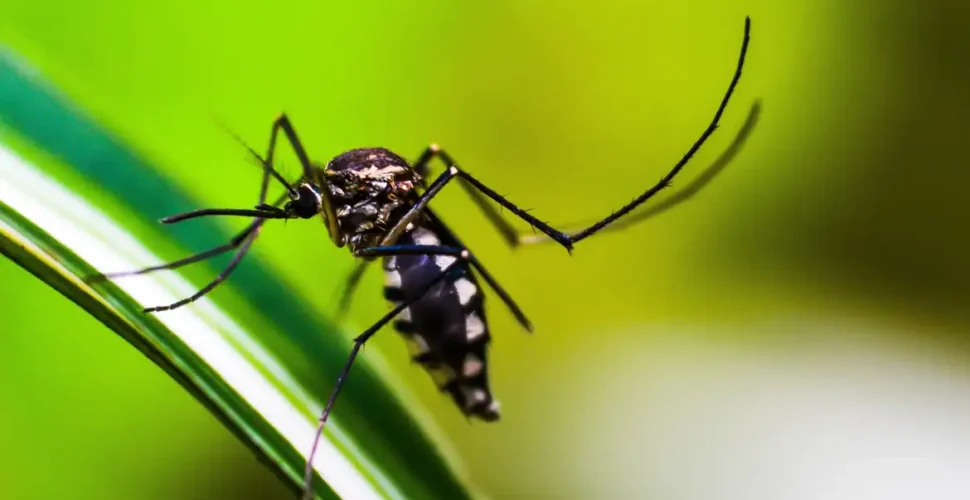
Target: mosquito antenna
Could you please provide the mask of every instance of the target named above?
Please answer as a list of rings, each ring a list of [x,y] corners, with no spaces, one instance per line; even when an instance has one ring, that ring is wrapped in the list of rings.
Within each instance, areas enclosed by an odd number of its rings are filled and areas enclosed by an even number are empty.
[[[260,155],[254,150],[239,136],[226,125],[220,121],[219,124],[234,140],[242,146],[258,161],[260,166],[264,169],[285,188],[290,198],[295,199],[299,197],[298,192],[293,188],[291,184],[284,179],[275,168],[271,165]]]

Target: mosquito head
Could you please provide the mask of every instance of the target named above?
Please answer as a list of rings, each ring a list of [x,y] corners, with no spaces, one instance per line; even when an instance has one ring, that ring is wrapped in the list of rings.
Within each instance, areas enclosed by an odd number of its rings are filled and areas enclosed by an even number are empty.
[[[284,206],[284,210],[287,214],[301,218],[308,219],[320,213],[322,209],[322,205],[323,201],[319,189],[315,186],[309,183],[303,183],[295,188],[295,196],[288,202]]]

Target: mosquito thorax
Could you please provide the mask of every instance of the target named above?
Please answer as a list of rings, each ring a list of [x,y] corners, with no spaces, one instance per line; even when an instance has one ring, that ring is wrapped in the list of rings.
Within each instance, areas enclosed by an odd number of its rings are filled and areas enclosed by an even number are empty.
[[[361,148],[345,152],[332,159],[324,170],[342,237],[351,250],[376,245],[380,239],[406,211],[410,204],[411,194],[420,178],[405,159],[384,148]]]

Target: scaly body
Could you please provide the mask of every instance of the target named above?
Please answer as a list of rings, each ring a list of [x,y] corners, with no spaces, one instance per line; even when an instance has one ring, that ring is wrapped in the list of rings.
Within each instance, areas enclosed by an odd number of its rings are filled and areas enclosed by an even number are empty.
[[[449,255],[404,254],[383,256],[385,279],[384,296],[394,307],[409,299],[414,300],[395,316],[393,325],[408,344],[413,360],[424,368],[442,391],[448,393],[463,413],[489,421],[498,420],[498,403],[493,399],[487,377],[487,348],[490,339],[484,307],[484,297],[474,275],[466,267],[436,283],[427,293],[421,294],[422,289],[441,275],[457,258]],[[358,148],[338,155],[324,169],[341,231],[351,251],[379,245],[381,239],[412,207],[416,198],[414,188],[423,180],[405,159],[384,148]],[[462,247],[441,224],[425,214],[407,225],[395,244],[401,246]]]

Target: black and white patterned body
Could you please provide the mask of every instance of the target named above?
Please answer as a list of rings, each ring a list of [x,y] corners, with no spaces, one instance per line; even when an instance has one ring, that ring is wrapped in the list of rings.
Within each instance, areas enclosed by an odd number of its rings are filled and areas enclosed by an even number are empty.
[[[408,343],[413,360],[426,369],[440,389],[449,394],[464,414],[490,421],[499,419],[499,403],[493,398],[488,382],[487,350],[490,339],[484,308],[484,297],[474,275],[466,268],[458,276],[446,278],[397,316],[393,325]],[[441,273],[456,258],[451,256],[399,255],[384,257],[385,298],[395,305],[415,293]],[[432,245],[461,246],[457,241],[450,241],[449,233],[429,220],[424,220],[418,225],[411,225],[397,242],[403,245]]]
[[[423,295],[422,291],[457,259],[453,256],[408,254],[383,257],[385,277],[384,297],[396,306],[408,299],[419,298],[398,314],[392,324],[408,343],[414,361],[427,370],[442,391],[449,394],[463,413],[491,422],[499,419],[498,404],[493,398],[488,384],[487,349],[490,338],[484,308],[484,298],[475,277],[468,268],[459,269],[459,274],[445,278]],[[323,172],[327,179],[343,241],[352,251],[377,246],[381,240],[412,206],[418,195],[414,190],[422,179],[403,158],[384,148],[363,148],[348,151],[334,158]],[[426,213],[407,226],[394,245],[409,245],[463,247],[444,226]]]

